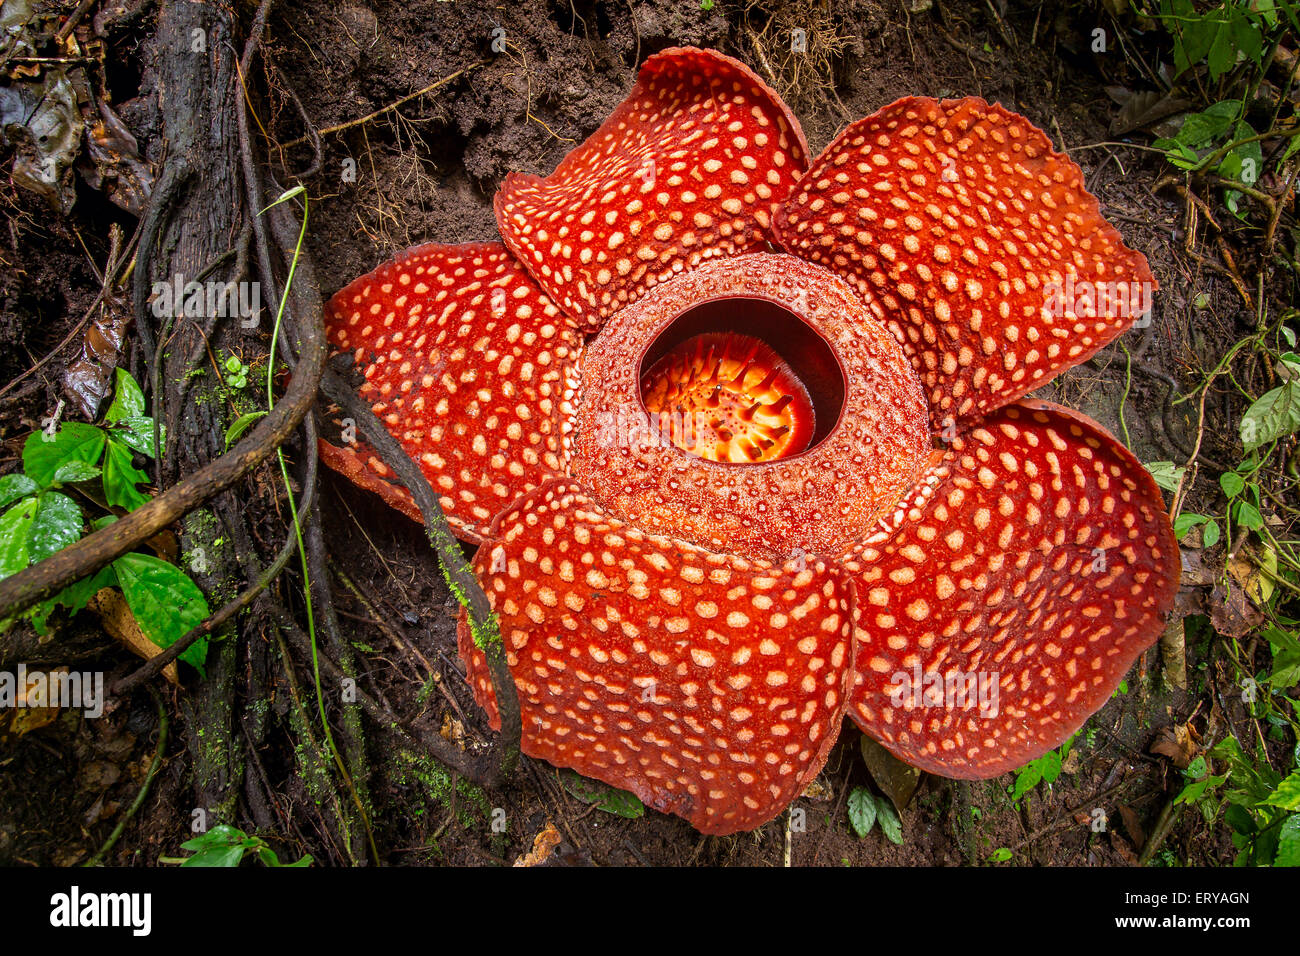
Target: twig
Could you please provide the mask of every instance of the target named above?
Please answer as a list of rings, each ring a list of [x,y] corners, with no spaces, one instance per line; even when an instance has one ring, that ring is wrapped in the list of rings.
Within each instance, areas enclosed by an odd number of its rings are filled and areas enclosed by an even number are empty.
[[[502,749],[496,780],[504,780],[512,773],[518,759],[521,733],[521,719],[516,688],[508,667],[498,626],[488,599],[467,563],[451,531],[439,502],[423,474],[374,414],[370,407],[333,372],[326,371],[321,381],[322,392],[354,419],[365,438],[411,493],[424,518],[427,536],[439,558],[448,586],[466,610],[475,640],[485,655],[501,721]]]
[[[394,110],[414,99],[434,91],[478,67],[484,65],[486,61],[479,61],[453,73],[423,88],[405,96],[360,118],[316,131],[314,137],[310,134],[302,136],[283,144],[278,144],[280,148],[285,149],[305,143],[313,139],[317,141],[322,137],[340,132],[368,123],[383,114]]]
[[[56,34],[56,39],[61,41],[66,39],[97,0],[82,0]]]
[[[1138,859],[1138,866],[1146,866],[1166,839],[1176,821],[1181,807],[1175,805],[1174,800],[1170,799],[1166,802],[1159,815],[1149,837],[1145,843]]]
[[[1073,823],[1075,814],[1097,803],[1115,792],[1127,788],[1130,784],[1141,781],[1141,776],[1130,776],[1090,796],[1088,800],[1072,809],[1067,811],[1053,822],[1031,832],[1023,839],[1009,848],[1013,853],[1042,837]]]

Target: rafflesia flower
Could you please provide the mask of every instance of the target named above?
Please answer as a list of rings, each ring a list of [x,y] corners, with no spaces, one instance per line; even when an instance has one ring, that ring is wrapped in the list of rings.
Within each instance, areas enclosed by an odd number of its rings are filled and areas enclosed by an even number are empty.
[[[509,175],[494,200],[501,243],[419,246],[347,286],[330,302],[329,336],[364,372],[363,394],[429,479],[459,537],[480,545],[473,567],[496,612],[523,711],[523,752],[631,791],[649,805],[718,835],[760,826],[792,801],[823,766],[846,715],[905,762],[946,777],[981,778],[1008,771],[1060,744],[1106,701],[1133,661],[1159,634],[1177,582],[1178,553],[1158,489],[1138,461],[1095,422],[1071,410],[1021,397],[1097,352],[1145,311],[1153,281],[1144,256],[1127,248],[1084,188],[1081,171],[1024,118],[978,99],[905,98],[850,126],[811,164],[798,122],[770,88],[740,62],[710,51],[672,48],[648,59],[628,100],[548,177]],[[414,517],[413,501],[367,447],[323,448],[326,462]],[[460,649],[477,700],[500,727],[485,662],[461,616]]]

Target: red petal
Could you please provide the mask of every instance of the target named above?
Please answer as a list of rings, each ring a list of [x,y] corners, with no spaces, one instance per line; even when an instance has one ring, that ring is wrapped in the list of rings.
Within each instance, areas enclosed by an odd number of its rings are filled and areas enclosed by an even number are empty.
[[[480,542],[492,519],[521,494],[566,471],[574,369],[581,345],[578,335],[564,323],[556,306],[531,280],[500,243],[479,243],[454,246],[430,244],[411,249],[347,286],[330,300],[325,323],[332,344],[352,352],[366,379],[360,393],[430,480],[457,535]],[[363,444],[354,448],[322,447],[322,461],[419,520],[408,493],[389,484],[387,471]]]
[[[480,548],[474,565],[497,614],[520,699],[524,752],[632,792],[649,806],[684,817],[701,832],[721,834],[756,828],[784,808],[822,767],[842,720],[851,645],[851,594],[841,575],[821,562],[780,566],[712,553],[666,536],[647,534],[608,515],[578,484],[557,480],[535,491],[499,519],[497,540]],[[459,647],[477,698],[499,727],[486,666],[462,614]]]
[[[318,449],[321,461],[332,469],[342,474],[355,484],[380,496],[389,506],[401,511],[415,521],[423,521],[422,516],[412,496],[383,461],[379,458],[368,444],[358,441],[347,447],[336,446],[322,439],[318,439]],[[453,530],[461,531],[460,527],[454,525]]]
[[[605,318],[659,282],[706,259],[766,247],[773,211],[805,168],[809,151],[798,122],[772,89],[740,62],[712,51],[687,48],[666,50],[647,59],[629,96],[588,140],[570,153],[547,179],[511,173],[494,200],[499,230],[506,244],[583,331],[595,331]]]
[[[1137,656],[1157,638],[1177,589],[1181,561],[1159,490],[1142,465],[1096,423],[1081,415],[1047,403],[1021,402],[999,410],[957,441],[881,529],[852,551],[844,565],[856,574],[858,679],[849,711],[857,723],[902,760],[950,778],[985,778],[1011,770],[1059,745],[1106,702]],[[952,683],[954,694],[928,701],[923,695],[928,675]],[[963,702],[957,678],[976,674],[976,688]],[[988,706],[982,710],[977,700],[982,689]]]
[[[890,329],[907,350],[930,399],[934,426],[987,412],[1035,389],[1065,369],[1086,360],[1125,329],[1148,308],[1155,283],[1144,256],[1127,248],[1086,190],[1081,170],[1023,117],[977,98],[941,101],[908,97],[847,128],[820,156],[776,217],[778,240],[791,252],[824,264],[854,280],[864,297],[884,303]],[[1116,294],[1120,300],[1101,301],[1100,293]]]

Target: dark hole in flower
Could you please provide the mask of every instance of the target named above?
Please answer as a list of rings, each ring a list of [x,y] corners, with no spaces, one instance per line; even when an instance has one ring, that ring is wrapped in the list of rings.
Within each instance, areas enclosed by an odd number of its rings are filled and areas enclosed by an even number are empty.
[[[659,335],[646,352],[639,369],[641,400],[658,432],[675,445],[704,459],[739,464],[786,459],[817,446],[831,431],[841,415],[846,389],[845,377],[830,345],[795,313],[772,301],[753,298],[728,298],[703,303],[684,312]]]

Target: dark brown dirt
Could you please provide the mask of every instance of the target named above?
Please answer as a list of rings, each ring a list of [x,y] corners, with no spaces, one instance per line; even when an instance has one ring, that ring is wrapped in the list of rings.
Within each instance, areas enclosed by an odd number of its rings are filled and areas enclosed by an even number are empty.
[[[719,3],[706,13],[695,0],[532,2],[496,5],[428,0],[302,0],[272,13],[265,82],[280,94],[260,105],[263,123],[283,143],[303,134],[286,91],[293,90],[318,128],[348,123],[460,71],[460,77],[392,112],[324,139],[321,172],[308,182],[312,203],[309,243],[325,295],[412,243],[495,238],[491,195],[509,170],[546,174],[612,110],[632,84],[639,61],[668,45],[709,45],[754,63],[753,35],[776,4]],[[996,22],[985,4],[939,4],[929,12],[909,15],[910,2],[850,0],[829,5],[845,45],[821,84],[791,91],[810,144],[818,151],[846,124],[904,95],[980,95],[1024,114],[1070,151],[1128,243],[1146,254],[1162,286],[1152,328],[1125,337],[1133,365],[1121,423],[1127,359],[1117,345],[1059,379],[1044,394],[1090,413],[1118,435],[1125,427],[1140,458],[1185,460],[1196,438],[1193,408],[1165,409],[1170,379],[1181,388],[1232,340],[1243,305],[1231,285],[1182,253],[1182,202],[1148,188],[1163,170],[1146,153],[1103,146],[1114,107],[1103,87],[1133,80],[1123,57],[1087,53],[1094,14],[1087,6],[1016,3]],[[962,865],[982,862],[998,847],[1012,848],[1016,864],[1126,864],[1134,861],[1134,835],[1119,823],[1122,803],[1145,830],[1177,786],[1166,761],[1147,752],[1155,731],[1192,713],[1198,696],[1162,689],[1154,649],[1130,678],[1128,689],[1088,722],[1059,781],[1010,803],[1011,776],[971,784],[926,777],[903,819],[904,844],[852,835],[843,805],[848,788],[870,784],[850,722],[822,777],[824,795],[799,799],[808,827],[789,836],[794,865]],[[550,766],[530,763],[504,792],[482,795],[454,788],[434,770],[403,765],[372,752],[378,843],[387,863],[482,864],[516,859],[548,820],[565,836],[558,860],[603,864],[777,865],[786,848],[783,817],[750,835],[704,838],[676,818],[621,819],[592,809],[567,792]],[[472,743],[492,738],[462,679],[455,655],[454,606],[418,527],[331,477],[324,493],[326,532],[339,565],[374,602],[387,632],[352,594],[336,584],[346,626],[373,683],[400,710]],[[155,740],[153,705],[141,694],[104,729],[69,717],[0,751],[0,863],[73,863],[96,849],[137,789]],[[24,371],[62,339],[99,288],[71,232],[81,230],[97,260],[104,258],[107,206],[87,196],[70,223],[52,222],[29,199],[5,187],[11,216],[0,283],[0,382]],[[167,766],[112,859],[149,865],[187,839],[191,812],[182,745],[172,742]],[[57,360],[0,414],[1,468],[17,457],[18,441],[59,398]],[[1232,851],[1223,835],[1187,814],[1166,844],[1174,858],[1187,863],[1229,863]],[[116,72],[122,110],[154,161],[162,154],[133,88],[142,71],[129,62]],[[267,753],[265,770],[290,814],[309,799],[284,756]],[[1226,462],[1232,453],[1227,406],[1212,409],[1205,449]],[[311,831],[266,835],[286,857],[309,851],[328,859]],[[289,179],[312,160],[308,146],[277,152]],[[114,55],[128,60],[150,26],[118,35]],[[117,778],[87,777],[94,760],[118,767]],[[1114,824],[1097,833],[1087,823],[1100,805]],[[500,807],[509,825],[503,835],[491,830],[492,809]],[[111,662],[123,659],[105,638],[98,650]]]

